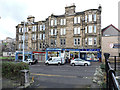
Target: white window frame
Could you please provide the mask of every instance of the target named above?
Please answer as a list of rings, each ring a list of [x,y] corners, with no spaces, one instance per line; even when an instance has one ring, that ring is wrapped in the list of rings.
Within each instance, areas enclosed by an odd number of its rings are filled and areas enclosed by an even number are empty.
[[[45,40],[45,34],[43,34],[43,40]]]
[[[96,21],[96,14],[94,14],[94,21]]]
[[[85,22],[87,22],[87,15],[85,15]]]
[[[77,27],[75,27],[74,30],[74,34],[77,34]]]
[[[94,38],[94,45],[97,45],[97,38]]]
[[[64,19],[63,24],[64,25],[66,25],[66,19]]]
[[[66,33],[66,29],[64,27],[63,31],[63,35],[67,34]]]
[[[74,24],[78,23],[77,22],[77,17],[74,17]]]
[[[78,17],[78,22],[79,24],[81,19],[79,15]]]
[[[53,29],[51,29],[51,35],[53,35]]]
[[[88,38],[88,45],[93,45],[93,38]]]
[[[93,21],[92,20],[92,14],[89,14],[89,22]]]
[[[40,31],[42,31],[42,25],[40,25]]]
[[[92,27],[92,25],[90,25],[89,28],[89,33],[92,33],[93,32]]]
[[[53,29],[56,31],[54,31],[54,35],[57,35],[57,29]]]
[[[40,32],[39,37],[39,39],[42,40],[42,34]]]
[[[94,25],[94,33],[96,33],[96,25]]]
[[[87,33],[87,26],[85,26],[85,33]]]
[[[78,39],[74,38],[74,43],[75,47],[77,44],[77,40]]]
[[[77,34],[80,34],[80,27],[78,27],[77,32],[78,30]]]
[[[85,45],[89,44],[88,43],[88,38],[85,38]]]
[[[45,30],[45,24],[43,24],[43,30]]]
[[[53,26],[53,19],[51,19],[51,26]]]
[[[54,20],[55,26],[57,25],[57,19]]]

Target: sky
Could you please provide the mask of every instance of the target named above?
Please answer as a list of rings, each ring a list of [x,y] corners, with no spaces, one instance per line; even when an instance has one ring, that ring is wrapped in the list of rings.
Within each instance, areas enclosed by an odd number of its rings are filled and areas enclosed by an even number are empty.
[[[15,38],[16,36],[16,26],[22,22],[20,21],[27,21],[27,17],[30,15],[34,16],[35,17],[35,21],[39,21],[44,20],[53,13],[55,15],[61,15],[65,13],[65,7],[68,6],[72,5],[74,3],[76,6],[76,12],[80,12],[84,11],[88,9],[97,9],[100,4],[102,6],[101,21],[101,29],[111,24],[118,28],[118,3],[120,0],[0,0],[0,19],[0,40],[2,40],[6,38],[7,37]]]

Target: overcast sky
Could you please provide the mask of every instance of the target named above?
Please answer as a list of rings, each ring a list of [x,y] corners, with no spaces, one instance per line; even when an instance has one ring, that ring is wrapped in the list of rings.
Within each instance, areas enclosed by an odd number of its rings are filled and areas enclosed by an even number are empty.
[[[0,24],[0,40],[2,40],[6,38],[6,37],[10,37],[15,38],[16,36],[16,30],[15,25],[16,27],[18,23],[19,25],[23,20],[28,21],[25,19],[29,16],[27,15],[31,15],[35,16],[35,21],[39,21],[44,20],[53,13],[53,14],[58,15],[64,14],[65,12],[65,8],[63,7],[68,6],[74,3],[75,3],[76,7],[76,12],[80,12],[89,9],[97,9],[100,3],[102,7],[102,23],[101,21],[102,28],[103,28],[111,24],[118,28],[118,3],[120,0],[0,0],[0,17],[1,15]]]

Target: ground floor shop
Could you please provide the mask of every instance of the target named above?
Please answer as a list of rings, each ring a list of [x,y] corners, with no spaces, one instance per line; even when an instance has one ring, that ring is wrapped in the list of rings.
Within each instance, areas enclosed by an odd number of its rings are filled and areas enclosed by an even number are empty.
[[[101,54],[100,49],[67,49],[53,48],[47,48],[46,51],[46,60],[50,57],[56,57],[60,56],[61,57],[65,57],[63,58],[67,61],[65,62],[70,62],[71,59],[79,58],[90,61],[101,61]]]
[[[25,60],[28,58],[33,59],[31,60],[36,59],[37,59],[39,63],[40,62],[44,62],[45,60],[45,52],[41,51],[26,51],[24,52]],[[23,51],[16,51],[15,56],[15,61],[22,61],[23,57]]]

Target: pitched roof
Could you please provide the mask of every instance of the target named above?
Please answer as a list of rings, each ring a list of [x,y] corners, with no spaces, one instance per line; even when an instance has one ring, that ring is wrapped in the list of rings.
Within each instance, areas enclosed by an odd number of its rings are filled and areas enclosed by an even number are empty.
[[[102,33],[110,27],[112,26],[114,28],[119,32],[120,32],[120,30],[113,25],[111,25],[113,24],[109,25],[106,27],[102,29]]]

